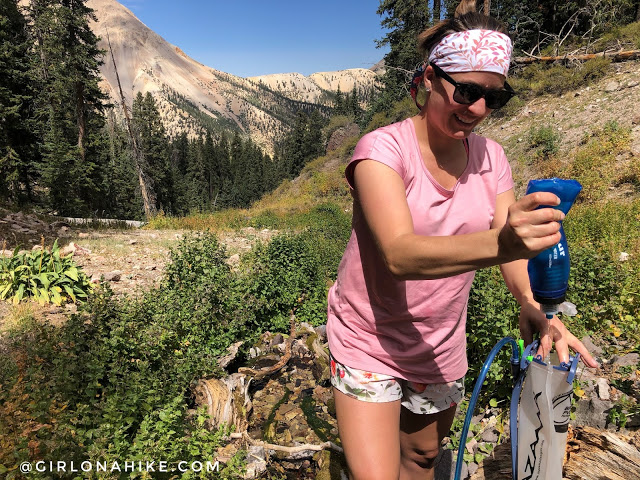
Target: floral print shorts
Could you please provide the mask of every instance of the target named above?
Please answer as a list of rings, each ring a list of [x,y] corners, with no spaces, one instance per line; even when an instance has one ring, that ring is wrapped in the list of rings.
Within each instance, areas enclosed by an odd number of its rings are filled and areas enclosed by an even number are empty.
[[[331,356],[330,362],[331,378],[331,384],[339,391],[353,398],[363,401],[381,403],[401,400],[401,405],[416,414],[434,414],[456,406],[462,399],[464,395],[464,378],[459,380],[446,383],[428,384],[414,382],[388,375],[374,373],[353,368],[340,363]]]

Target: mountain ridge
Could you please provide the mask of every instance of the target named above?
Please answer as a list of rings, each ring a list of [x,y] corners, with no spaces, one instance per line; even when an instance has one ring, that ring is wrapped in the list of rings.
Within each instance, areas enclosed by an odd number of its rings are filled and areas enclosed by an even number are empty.
[[[184,131],[192,137],[202,132],[204,121],[213,129],[239,131],[270,152],[275,142],[288,129],[297,111],[331,106],[333,96],[338,89],[348,94],[355,87],[359,94],[365,96],[374,91],[378,76],[374,71],[360,68],[329,72],[320,72],[307,76],[296,73],[276,74],[244,78],[209,67],[191,58],[178,46],[169,43],[139,20],[130,10],[115,0],[88,0],[86,5],[94,10],[97,21],[90,24],[94,32],[100,38],[99,47],[106,51],[101,70],[102,86],[115,105],[121,106],[114,65],[114,57],[126,102],[129,107],[137,93],[151,93],[157,104],[168,134],[173,137]]]

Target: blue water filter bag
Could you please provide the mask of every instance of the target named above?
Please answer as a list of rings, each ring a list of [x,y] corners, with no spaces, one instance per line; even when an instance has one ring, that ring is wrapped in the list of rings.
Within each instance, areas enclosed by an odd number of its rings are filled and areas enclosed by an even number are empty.
[[[540,303],[544,312],[548,315],[557,314],[559,306],[564,302],[569,279],[570,263],[569,252],[565,234],[561,224],[561,239],[558,244],[540,253],[528,261],[528,271],[532,290],[536,301]],[[541,191],[555,193],[560,199],[561,203],[556,206],[542,206],[538,208],[554,208],[563,211],[566,215],[583,187],[575,180],[567,180],[555,178],[529,181],[526,194]]]

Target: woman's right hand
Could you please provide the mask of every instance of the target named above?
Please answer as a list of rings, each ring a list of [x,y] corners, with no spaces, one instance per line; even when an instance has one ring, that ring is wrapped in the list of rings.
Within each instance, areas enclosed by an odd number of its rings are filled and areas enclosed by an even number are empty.
[[[561,238],[560,230],[561,226],[560,222],[566,217],[562,211],[552,208],[537,208],[541,206],[555,206],[560,204],[560,199],[554,194],[547,192],[535,192],[524,197],[509,206],[507,219],[498,236],[498,242],[500,255],[512,260],[531,258],[540,252],[559,243]]]

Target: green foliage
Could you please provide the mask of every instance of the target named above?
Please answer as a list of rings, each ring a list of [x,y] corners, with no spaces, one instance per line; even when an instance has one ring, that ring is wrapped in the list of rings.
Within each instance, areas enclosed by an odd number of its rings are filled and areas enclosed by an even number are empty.
[[[256,318],[257,327],[270,330],[288,331],[290,314],[295,313],[297,321],[303,321],[316,325],[324,323],[326,315],[326,281],[321,267],[322,259],[309,240],[302,235],[288,235],[284,234],[273,238],[268,244],[259,245],[253,253],[254,257],[250,267],[250,275],[253,281],[248,287],[249,294],[255,304],[254,310]]]
[[[469,365],[469,371],[465,378],[466,390],[471,391],[488,353],[505,336],[519,337],[518,319],[519,307],[516,301],[507,288],[497,266],[492,268],[479,270],[471,289],[468,307],[467,332],[467,353]],[[492,397],[505,398],[509,395],[511,390],[509,361],[511,352],[505,347],[500,355],[496,358],[487,375],[483,393],[486,402]]]
[[[523,98],[528,99],[544,94],[553,94],[557,95],[584,87],[605,76],[610,71],[610,59],[599,57],[574,66],[567,66],[556,64],[550,66],[542,64],[533,64],[524,68],[509,79],[509,83]]]
[[[391,48],[384,58],[386,70],[383,78],[386,94],[389,100],[394,101],[400,100],[406,96],[406,86],[418,63],[422,61],[416,47],[416,39],[419,33],[429,26],[432,21],[428,2],[413,0],[382,0],[376,13],[384,18],[380,23],[387,32],[383,38],[377,42],[378,47],[387,45]]]
[[[0,256],[0,300],[7,300],[17,303],[27,299],[32,298],[42,304],[49,303],[60,305],[68,300],[73,302],[86,301],[93,288],[89,278],[74,262],[71,255],[61,256],[56,239],[50,252],[43,248],[29,252],[19,253],[17,247],[12,256],[8,257]]]
[[[627,169],[619,167],[617,157],[624,152],[628,151],[631,138],[631,132],[629,128],[620,126],[616,121],[606,122],[602,129],[597,129],[585,138],[582,145],[573,160],[563,172],[564,177],[577,179],[583,185],[583,191],[580,197],[581,201],[590,202],[599,201],[605,199],[609,189],[613,185],[627,173]],[[633,168],[632,164],[629,168]]]
[[[534,155],[537,159],[546,159],[557,153],[559,149],[560,135],[554,127],[550,126],[541,125],[539,126],[532,126],[529,131],[527,137],[529,151],[532,150]]]

